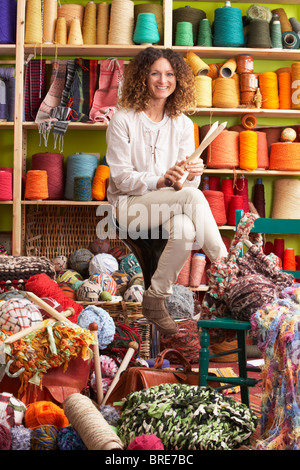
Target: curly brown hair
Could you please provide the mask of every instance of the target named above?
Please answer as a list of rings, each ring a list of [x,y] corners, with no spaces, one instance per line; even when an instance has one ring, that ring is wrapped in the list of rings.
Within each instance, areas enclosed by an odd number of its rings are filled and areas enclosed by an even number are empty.
[[[147,79],[149,75],[151,65],[157,60],[161,58],[167,59],[170,63],[174,71],[176,79],[176,89],[167,99],[165,107],[166,112],[173,118],[185,111],[193,109],[196,105],[195,100],[195,84],[193,72],[183,58],[176,52],[169,48],[163,49],[157,49],[153,47],[148,47],[142,51],[130,61],[125,70],[124,79],[119,105],[126,109],[130,108],[139,112],[145,110],[149,105],[150,96],[147,85]]]

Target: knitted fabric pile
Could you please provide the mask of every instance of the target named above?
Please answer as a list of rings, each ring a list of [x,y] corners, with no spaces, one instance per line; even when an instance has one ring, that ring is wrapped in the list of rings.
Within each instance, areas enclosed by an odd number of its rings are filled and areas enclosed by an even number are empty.
[[[166,450],[230,450],[246,442],[255,430],[258,420],[256,416],[246,405],[236,402],[230,398],[226,397],[210,388],[201,388],[184,384],[163,384],[129,394],[123,401],[121,416],[119,423],[118,435],[126,446],[138,436],[144,434],[155,434],[162,442]]]
[[[262,401],[261,438],[257,445],[258,450],[300,450],[300,404],[299,400],[300,372],[299,348],[300,340],[300,283],[283,290],[281,298],[259,310],[252,316],[251,321],[252,330],[256,334],[258,346],[262,353],[264,364],[262,371],[262,380],[263,390]]]
[[[52,324],[47,321],[45,327],[30,334],[25,337],[10,344],[4,344],[4,351],[7,356],[6,374],[11,377],[19,377],[21,384],[18,392],[20,396],[26,389],[29,382],[42,387],[42,377],[49,369],[63,365],[66,371],[69,361],[77,356],[81,356],[83,360],[90,360],[92,356],[92,352],[89,347],[94,341],[93,333],[88,330],[83,329],[75,325],[65,324],[58,322]],[[9,335],[5,330],[0,330],[0,342],[5,340]]]

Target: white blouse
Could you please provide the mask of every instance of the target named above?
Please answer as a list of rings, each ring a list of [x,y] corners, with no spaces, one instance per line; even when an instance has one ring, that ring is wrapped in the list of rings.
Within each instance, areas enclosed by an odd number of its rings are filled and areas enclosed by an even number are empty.
[[[195,150],[194,125],[190,118],[183,114],[174,119],[166,115],[161,122],[152,122],[144,112],[138,113],[132,110],[120,110],[112,116],[106,134],[107,146],[106,161],[110,168],[110,177],[107,192],[108,201],[116,207],[119,195],[141,195],[153,190],[157,190],[157,180],[171,167],[191,154]],[[198,187],[200,183],[200,177],[196,177],[191,181],[186,181],[185,184]]]

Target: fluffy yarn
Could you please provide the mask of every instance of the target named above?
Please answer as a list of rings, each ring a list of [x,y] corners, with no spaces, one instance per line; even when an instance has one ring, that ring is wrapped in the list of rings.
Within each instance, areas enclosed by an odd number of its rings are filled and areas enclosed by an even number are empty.
[[[100,253],[96,255],[95,255],[89,264],[89,274],[90,276],[97,273],[104,272],[110,274],[119,269],[119,265],[117,260],[111,254],[105,253]]]
[[[31,438],[32,430],[23,426],[24,425],[20,425],[18,426],[14,426],[11,430],[11,450],[30,450],[31,446]]]
[[[171,316],[176,319],[188,318],[192,318],[194,314],[194,296],[192,291],[186,287],[177,283],[176,285],[173,285],[173,294],[166,298],[165,303],[167,309],[170,315]]]
[[[77,250],[70,255],[69,260],[70,267],[74,270],[78,272],[84,277],[88,276],[89,264],[90,262],[94,256],[92,252],[86,249],[81,249]]]
[[[81,313],[78,318],[78,325],[84,328],[88,329],[90,323],[97,323],[98,327],[97,336],[98,337],[99,349],[103,350],[113,341],[115,333],[115,324],[113,320],[107,312],[103,309],[94,305],[90,305],[84,309]]]
[[[71,426],[61,428],[58,433],[57,440],[57,445],[60,451],[61,450],[87,450],[87,447],[86,447],[77,431]]]
[[[161,441],[156,435],[152,434],[144,434],[142,435],[137,437],[128,445],[127,449],[130,450],[164,450],[164,446]]]
[[[10,450],[11,448],[11,434],[10,430],[6,427],[4,425],[0,424],[0,450]]]
[[[117,426],[115,425],[117,425],[120,418],[120,414],[117,409],[110,405],[101,405],[100,407],[100,411],[105,420],[111,425]]]
[[[0,424],[1,424],[9,429],[22,423],[26,409],[25,404],[21,401],[19,399],[15,398],[13,394],[6,392],[2,392],[0,395]]]

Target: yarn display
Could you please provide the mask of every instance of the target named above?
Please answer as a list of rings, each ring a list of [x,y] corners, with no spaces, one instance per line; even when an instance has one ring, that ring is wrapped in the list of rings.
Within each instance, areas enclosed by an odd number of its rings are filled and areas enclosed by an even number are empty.
[[[93,302],[97,302],[100,298],[100,297],[102,290],[101,286],[97,283],[88,279],[82,282],[76,291],[76,299],[79,301]]]
[[[99,285],[101,289],[101,292],[105,291],[111,294],[111,295],[115,295],[116,294],[117,286],[115,281],[113,277],[109,274],[105,272],[100,272],[102,273],[95,273],[89,277],[89,280]]]
[[[119,403],[122,405],[118,434],[125,446],[129,445],[135,438],[145,433],[154,434],[160,439],[166,450],[230,450],[239,446],[254,433],[258,422],[256,415],[247,407],[209,388],[204,388],[182,384],[162,384],[136,392],[131,393]]]
[[[44,320],[37,306],[25,298],[17,298],[15,299],[11,299],[5,302],[0,305],[0,328],[13,333],[17,333],[19,331],[32,326]]]
[[[164,446],[161,441],[156,435],[152,434],[142,434],[141,436],[137,436],[132,442],[131,441],[127,448],[129,450],[164,450]]]
[[[77,431],[71,426],[61,428],[58,432],[57,441],[57,445],[60,451],[61,450],[87,450],[87,447],[86,447]]]
[[[11,430],[11,450],[30,450],[31,446],[31,438],[32,430],[27,428],[22,425],[18,425],[20,426],[14,426]]]
[[[192,318],[194,314],[194,295],[192,291],[188,288],[179,284],[177,284],[172,286],[173,293],[165,299],[165,304],[168,311],[172,318],[177,319]]]
[[[105,239],[103,240],[99,239],[95,239],[94,241],[89,244],[88,249],[95,255],[101,253],[110,253],[111,249],[111,247],[109,239]]]
[[[66,417],[62,408],[50,401],[39,401],[30,404],[27,406],[24,418],[24,423],[27,428],[35,428],[39,426],[46,425],[52,425],[59,429],[69,425],[68,419]]]
[[[145,289],[143,286],[136,284],[138,285],[133,285],[128,288],[124,293],[124,301],[129,302],[142,302]]]
[[[32,429],[31,442],[31,450],[56,450],[57,448],[58,429],[52,425],[42,425]]]
[[[0,424],[4,426],[8,429],[11,430],[13,427],[21,425],[23,420],[26,409],[25,404],[21,401],[19,399],[15,398],[13,394],[6,392],[2,392],[0,395]]]
[[[98,327],[97,335],[99,347],[100,351],[104,349],[113,341],[116,329],[115,328],[115,324],[113,320],[107,312],[103,309],[94,305],[90,305],[83,310],[79,316],[77,322],[80,327],[88,329],[90,323],[97,323]]]
[[[89,267],[88,271],[90,276],[97,273],[104,272],[110,274],[119,269],[119,264],[117,260],[111,255],[107,253],[100,253],[96,255],[90,260]]]
[[[90,262],[94,256],[93,253],[86,249],[79,249],[74,252],[70,255],[69,260],[70,267],[74,270],[78,272],[84,277],[88,276]]]
[[[125,273],[129,275],[131,277],[136,274],[142,272],[142,271],[137,259],[134,254],[130,253],[124,257],[120,260],[120,270]]]

